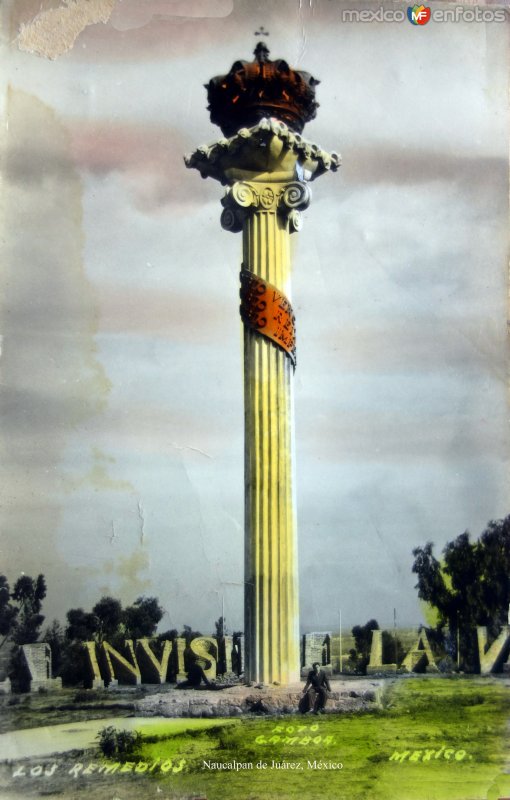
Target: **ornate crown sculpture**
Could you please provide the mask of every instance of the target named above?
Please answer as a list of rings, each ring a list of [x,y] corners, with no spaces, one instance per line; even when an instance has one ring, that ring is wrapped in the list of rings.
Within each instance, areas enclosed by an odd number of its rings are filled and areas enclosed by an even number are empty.
[[[211,121],[220,127],[225,136],[231,137],[241,128],[249,128],[255,126],[263,118],[274,117],[283,122],[292,130],[301,133],[306,122],[314,119],[319,104],[315,101],[315,88],[320,82],[306,72],[292,69],[284,59],[273,61],[269,60],[269,50],[263,42],[259,42],[254,50],[255,62],[236,61],[227,75],[213,77],[205,87],[208,92],[208,106]]]

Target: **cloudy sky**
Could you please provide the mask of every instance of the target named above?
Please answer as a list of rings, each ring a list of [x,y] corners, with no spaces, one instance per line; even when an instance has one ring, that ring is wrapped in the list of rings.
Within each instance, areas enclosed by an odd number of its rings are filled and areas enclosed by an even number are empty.
[[[271,53],[319,77],[319,113],[305,131],[306,138],[343,155],[341,172],[323,176],[313,186],[314,199],[295,245],[293,300],[298,322],[298,367],[295,380],[296,466],[302,629],[336,627],[340,607],[346,627],[377,616],[380,623],[414,624],[422,620],[411,571],[413,548],[433,539],[437,549],[468,528],[476,537],[488,521],[508,514],[508,427],[506,317],[508,186],[507,23],[355,23],[341,18],[346,8],[380,9],[381,3],[310,0],[88,0],[105,19],[63,38],[55,35],[57,0],[10,0],[2,6],[2,95],[7,123],[1,139],[4,189],[1,290],[1,568],[13,582],[19,573],[45,573],[49,584],[46,617],[63,619],[69,606],[89,608],[106,592],[131,603],[139,594],[156,594],[165,608],[164,628],[190,624],[207,632],[220,613],[223,593],[228,626],[242,628],[243,502],[243,399],[238,287],[241,240],[219,227],[221,186],[184,168],[182,155],[222,135],[208,120],[204,83],[240,58],[250,58],[259,26],[266,26]]]

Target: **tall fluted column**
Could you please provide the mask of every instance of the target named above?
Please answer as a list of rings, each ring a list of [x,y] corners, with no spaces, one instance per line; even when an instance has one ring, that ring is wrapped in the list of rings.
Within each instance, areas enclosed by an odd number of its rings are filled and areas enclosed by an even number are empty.
[[[291,286],[290,233],[300,226],[299,208],[308,206],[310,190],[303,182],[236,182],[224,199],[223,227],[236,230],[243,216],[243,235],[242,300],[247,301],[246,283],[250,287],[252,296],[241,310],[244,320],[245,474],[245,627],[248,677],[254,681],[268,683],[275,681],[286,684],[299,680],[299,610],[293,440],[293,409],[292,382],[295,360],[294,321],[290,304]],[[263,334],[268,328],[275,338]]]
[[[292,383],[296,360],[294,317],[290,300],[291,286],[290,234],[301,227],[301,210],[309,205],[310,190],[306,181],[338,166],[338,157],[329,155],[291,131],[280,121],[263,119],[255,127],[242,129],[234,136],[198,150],[187,159],[187,165],[199,169],[203,177],[213,177],[228,185],[223,204],[222,225],[225,229],[243,234],[243,260],[241,268],[241,314],[244,324],[245,478],[245,611],[246,677],[255,682],[289,684],[299,680],[299,612],[293,435],[293,406]]]

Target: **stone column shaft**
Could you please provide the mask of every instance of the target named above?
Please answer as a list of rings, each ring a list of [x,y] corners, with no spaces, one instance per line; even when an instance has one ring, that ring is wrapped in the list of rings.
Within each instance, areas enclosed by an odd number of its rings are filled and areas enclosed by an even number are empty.
[[[287,683],[299,680],[299,625],[296,526],[294,494],[292,364],[288,355],[274,343],[245,326],[244,333],[245,457],[245,627],[247,651],[247,675],[251,680],[267,683],[274,682]],[[290,299],[290,238],[288,221],[274,210],[270,211],[257,210],[246,217],[243,228],[243,267],[277,287]]]

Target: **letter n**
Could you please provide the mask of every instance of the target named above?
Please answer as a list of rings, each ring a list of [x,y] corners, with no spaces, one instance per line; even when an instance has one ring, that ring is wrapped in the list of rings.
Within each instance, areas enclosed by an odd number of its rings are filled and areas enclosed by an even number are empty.
[[[141,681],[141,675],[134,651],[132,640],[125,640],[125,646],[129,653],[132,662],[129,661],[106,641],[102,641],[102,649],[106,671],[108,675],[108,682],[116,680],[117,676],[112,662],[115,661],[118,675],[125,683],[131,683],[135,685],[140,685]]]

